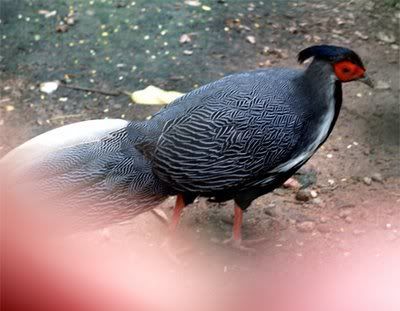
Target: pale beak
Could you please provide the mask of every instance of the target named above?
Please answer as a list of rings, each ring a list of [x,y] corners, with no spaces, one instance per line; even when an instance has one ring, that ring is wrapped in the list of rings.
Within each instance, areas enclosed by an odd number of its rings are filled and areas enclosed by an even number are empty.
[[[365,75],[361,78],[357,80],[367,85],[372,88],[374,88],[374,83],[372,79],[366,74],[363,74]]]

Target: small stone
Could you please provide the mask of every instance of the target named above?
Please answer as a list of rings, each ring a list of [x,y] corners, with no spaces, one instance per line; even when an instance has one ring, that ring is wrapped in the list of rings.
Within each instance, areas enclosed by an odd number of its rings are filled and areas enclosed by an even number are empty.
[[[346,216],[344,219],[346,223],[350,223],[349,224],[353,222],[353,220],[351,216]]]
[[[380,80],[378,80],[375,86],[376,89],[381,90],[389,90],[391,88],[390,84],[384,81]]]
[[[313,221],[303,221],[305,222],[298,223],[296,226],[298,231],[304,233],[311,232],[315,229],[316,225]]]
[[[377,33],[377,38],[382,41],[386,43],[394,43],[396,40],[395,36],[392,34],[388,34],[384,32],[383,33],[382,31]]]
[[[192,55],[193,53],[193,51],[191,50],[184,50],[183,53],[185,55]]]
[[[322,199],[320,198],[314,198],[312,201],[312,203],[320,207],[324,207],[325,205]]]
[[[321,216],[319,222],[323,224],[327,223],[328,219],[327,217],[323,216]]]
[[[309,191],[305,189],[301,189],[303,190],[299,190],[296,194],[296,199],[299,201],[307,202],[308,201],[312,198],[311,197],[310,191]]]
[[[179,40],[180,45],[181,44],[190,43],[192,41],[190,36],[187,34],[182,34]]]
[[[362,32],[356,31],[355,30],[355,35],[361,39],[363,40],[367,40],[369,37],[367,35],[360,33]]]
[[[331,179],[328,179],[328,183],[331,187],[332,186],[335,184],[335,180]]]
[[[353,231],[353,235],[358,236],[359,236],[365,233],[365,230],[354,229]]]
[[[364,176],[363,181],[366,185],[371,185],[372,183],[372,179],[369,177],[365,177]]]
[[[326,224],[320,224],[316,227],[317,229],[320,233],[327,233],[331,232],[331,230],[330,226],[329,226]]]
[[[283,185],[284,188],[295,189],[295,190],[300,189],[301,185],[297,180],[293,178],[289,178]]]
[[[310,196],[313,198],[317,198],[318,195],[316,191],[315,190],[311,190],[310,192]]]
[[[392,229],[392,224],[388,223],[385,224],[385,229],[389,229],[388,230]]]
[[[391,44],[391,48],[394,50],[396,50],[396,51],[400,49],[399,45],[395,44]]]
[[[372,181],[379,182],[379,183],[383,183],[383,176],[379,173],[374,173],[371,177]]]
[[[341,218],[345,218],[344,219],[349,216],[350,216],[351,212],[351,210],[347,209],[343,209],[345,210],[341,210],[339,213],[339,217]]]
[[[277,217],[278,215],[277,210],[275,204],[269,204],[268,206],[263,208],[263,210],[264,214],[265,214],[272,217]]]

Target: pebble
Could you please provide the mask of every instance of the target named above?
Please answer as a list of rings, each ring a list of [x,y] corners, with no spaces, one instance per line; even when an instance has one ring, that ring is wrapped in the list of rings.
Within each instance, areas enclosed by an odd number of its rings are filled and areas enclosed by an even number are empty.
[[[320,224],[316,227],[317,229],[320,233],[327,233],[331,232],[331,229],[329,225],[325,224]]]
[[[312,203],[320,207],[324,207],[325,205],[322,199],[320,198],[314,198],[312,201]]]
[[[375,89],[382,90],[389,90],[391,87],[389,83],[381,80],[378,80],[375,86]]]
[[[296,226],[298,231],[304,233],[311,232],[315,229],[316,225],[313,221],[303,221],[305,222],[298,223]]]
[[[343,209],[345,210],[341,210],[339,213],[339,217],[341,218],[345,218],[344,219],[350,216],[351,212],[351,210],[347,209]]]
[[[296,199],[299,201],[306,202],[310,200],[311,198],[311,196],[310,191],[309,191],[305,189],[301,189],[303,190],[299,190],[296,194]]]
[[[352,224],[353,220],[351,216],[348,216],[344,218],[345,222],[350,224],[351,222]]]
[[[327,223],[328,219],[327,217],[323,216],[321,216],[319,222],[324,224]]]
[[[369,177],[364,177],[363,180],[364,184],[369,185],[373,184],[372,183],[372,179]]]
[[[367,40],[368,38],[368,36],[364,34],[360,33],[362,32],[357,31],[356,30],[354,34],[358,37],[363,40]]]
[[[383,183],[383,176],[379,173],[374,173],[371,177],[371,178],[373,181]]]
[[[393,34],[389,34],[382,31],[377,33],[377,38],[382,41],[386,43],[394,43],[396,40],[395,36]]]
[[[310,192],[310,196],[313,198],[317,198],[318,195],[316,191],[315,190],[311,190]]]

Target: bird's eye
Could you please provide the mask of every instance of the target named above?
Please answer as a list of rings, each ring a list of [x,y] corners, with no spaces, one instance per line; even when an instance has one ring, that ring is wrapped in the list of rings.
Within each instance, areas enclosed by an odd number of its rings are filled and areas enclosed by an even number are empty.
[[[351,70],[348,68],[346,67],[342,69],[342,72],[346,74],[350,73]]]

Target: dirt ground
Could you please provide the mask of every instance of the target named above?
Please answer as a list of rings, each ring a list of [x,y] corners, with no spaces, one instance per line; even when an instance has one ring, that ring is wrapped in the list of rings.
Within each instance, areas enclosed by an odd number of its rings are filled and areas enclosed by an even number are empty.
[[[387,247],[400,248],[399,75],[399,8],[394,1],[201,1],[201,6],[191,6],[182,1],[53,1],[51,5],[41,0],[18,2],[4,0],[1,5],[0,155],[28,139],[57,126],[83,120],[108,117],[142,119],[158,110],[159,106],[132,105],[126,96],[105,96],[98,93],[77,91],[61,87],[50,96],[40,92],[37,85],[42,82],[65,79],[69,84],[112,91],[119,90],[135,91],[151,84],[170,90],[185,92],[230,73],[263,67],[296,66],[296,55],[300,49],[313,44],[325,43],[348,46],[358,52],[365,63],[369,74],[378,84],[378,88],[370,89],[359,83],[344,84],[344,105],[335,129],[326,143],[306,165],[306,177],[317,176],[307,188],[308,201],[299,201],[293,189],[279,189],[256,200],[246,214],[243,228],[246,239],[265,238],[264,242],[256,246],[257,254],[272,261],[303,261],[312,258],[322,264],[328,261],[342,262],[360,256],[379,257]],[[201,200],[185,210],[179,231],[186,244],[197,244],[195,251],[182,256],[183,263],[189,264],[199,258],[212,258],[215,270],[248,270],[260,256],[244,254],[213,242],[229,238],[233,216],[232,202],[218,205]],[[121,237],[134,240],[141,236],[150,247],[161,242],[167,230],[152,214],[148,212],[127,223],[111,227],[99,233],[114,242]],[[71,9],[75,19],[66,32],[56,32],[56,28]],[[54,16],[46,17],[38,10],[57,11]],[[179,43],[182,34],[188,34],[191,42]],[[169,215],[172,199],[165,203],[164,211]]]

